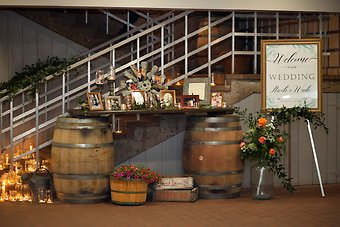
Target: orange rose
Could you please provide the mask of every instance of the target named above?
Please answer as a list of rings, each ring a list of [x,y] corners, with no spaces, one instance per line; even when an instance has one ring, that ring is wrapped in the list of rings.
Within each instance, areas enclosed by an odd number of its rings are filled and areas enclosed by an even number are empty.
[[[241,142],[240,144],[240,148],[242,148],[247,144],[245,142]]]
[[[281,136],[276,140],[279,140],[277,141],[281,143],[284,142],[284,140],[282,136]]]
[[[264,118],[259,118],[258,121],[258,125],[261,127],[265,126],[267,122],[268,121]]]
[[[267,139],[263,136],[262,136],[257,140],[262,144],[264,144],[266,140]]]
[[[273,156],[274,154],[275,156],[276,151],[272,148],[269,150],[269,154]]]

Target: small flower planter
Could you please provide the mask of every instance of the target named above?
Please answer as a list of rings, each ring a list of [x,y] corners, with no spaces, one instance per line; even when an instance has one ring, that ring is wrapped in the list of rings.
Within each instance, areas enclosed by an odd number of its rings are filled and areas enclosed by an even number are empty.
[[[121,205],[141,205],[145,203],[146,202],[148,183],[141,179],[117,179],[111,176],[110,178],[111,198],[113,203]]]

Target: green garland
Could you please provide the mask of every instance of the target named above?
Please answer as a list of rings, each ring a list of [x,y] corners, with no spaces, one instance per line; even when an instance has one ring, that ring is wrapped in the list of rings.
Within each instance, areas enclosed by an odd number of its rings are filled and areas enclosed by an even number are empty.
[[[57,76],[62,74],[57,74],[66,68],[70,65],[80,60],[80,58],[74,57],[69,59],[54,57],[48,57],[45,61],[39,60],[34,64],[30,65],[26,65],[20,73],[15,72],[15,76],[12,77],[9,81],[0,83],[0,98],[7,96],[11,99],[12,97],[22,89],[28,88],[29,97],[34,100],[35,96],[35,92],[45,83],[47,77],[51,75]]]

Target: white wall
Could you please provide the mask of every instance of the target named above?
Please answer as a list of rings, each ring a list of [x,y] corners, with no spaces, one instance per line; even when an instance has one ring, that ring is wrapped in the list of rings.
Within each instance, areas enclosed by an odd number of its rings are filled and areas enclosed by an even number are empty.
[[[14,72],[21,72],[23,67],[26,65],[30,65],[36,63],[39,58],[43,60],[50,56],[56,56],[64,58],[73,56],[86,51],[87,49],[57,34],[10,11],[0,11],[0,82],[7,81],[16,74]]]

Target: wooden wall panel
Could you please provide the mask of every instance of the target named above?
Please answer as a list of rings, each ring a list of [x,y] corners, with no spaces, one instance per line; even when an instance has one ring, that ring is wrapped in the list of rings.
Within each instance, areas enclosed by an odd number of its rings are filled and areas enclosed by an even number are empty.
[[[162,171],[162,143],[155,146],[143,153],[146,153],[146,165],[151,168],[158,171],[162,174],[164,174],[164,173],[160,171]]]
[[[326,173],[324,179],[329,183],[336,183],[337,161],[337,154],[336,149],[339,138],[340,129],[336,123],[335,124],[334,119],[337,119],[337,122],[339,122],[340,118],[337,117],[337,113],[339,109],[339,105],[340,101],[337,94],[327,94],[328,97],[327,102],[327,125],[329,129],[328,135],[323,137],[326,137],[326,152],[327,150],[326,157],[326,162],[325,164],[327,168]],[[325,134],[324,132],[321,133]],[[340,145],[340,144],[338,144],[339,147]]]
[[[8,80],[9,78],[8,73],[8,37],[7,33],[8,27],[8,18],[7,16],[0,13],[0,82],[3,82]]]
[[[70,57],[86,51],[87,49],[41,26],[30,21],[25,18],[10,11],[5,11],[0,11],[0,82],[6,81],[15,75],[15,72],[21,72],[24,66],[34,64],[39,59],[45,60],[48,57],[56,56],[61,57]]]
[[[9,50],[8,54],[9,64],[9,73],[10,77],[14,76],[15,72],[19,72],[22,70],[23,64],[23,60],[22,62],[23,57],[22,48],[23,39],[22,34],[22,25],[18,19],[16,18],[9,18],[8,25],[8,46]]]
[[[335,134],[336,134],[336,147],[330,148],[333,149],[336,153],[336,161],[337,159],[336,166],[336,182],[339,183],[340,181],[340,93],[338,93],[337,96],[337,101],[336,106],[337,112],[336,117],[337,115],[337,121],[335,121],[331,122],[335,125],[337,130]]]
[[[31,65],[37,62],[38,58],[37,47],[37,45],[36,45],[38,41],[37,38],[37,31],[32,28],[28,26],[24,25],[23,28],[23,35],[24,39],[23,44],[23,65]]]

